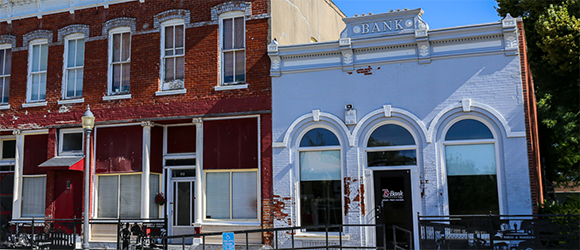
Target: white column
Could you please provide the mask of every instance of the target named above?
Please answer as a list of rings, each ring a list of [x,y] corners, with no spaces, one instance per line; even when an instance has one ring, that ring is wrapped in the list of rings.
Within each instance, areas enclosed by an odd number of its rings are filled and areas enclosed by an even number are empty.
[[[203,143],[203,124],[201,118],[194,118],[193,122],[196,126],[196,182],[195,180],[196,187],[195,218],[195,224],[201,224],[203,220],[202,216],[203,216],[202,210],[203,208],[203,174],[202,167]]]
[[[142,186],[141,209],[141,218],[149,218],[150,196],[150,157],[151,135],[151,127],[154,126],[152,122],[147,121],[142,123],[143,129],[143,153],[142,160],[143,158],[142,171]]]
[[[22,158],[23,146],[23,135],[21,134],[21,130],[15,129],[13,131],[13,135],[16,135],[16,147],[15,156],[14,177],[13,196],[13,200],[12,219],[16,219],[20,218],[21,211],[20,206],[21,194],[22,176],[23,156]]]

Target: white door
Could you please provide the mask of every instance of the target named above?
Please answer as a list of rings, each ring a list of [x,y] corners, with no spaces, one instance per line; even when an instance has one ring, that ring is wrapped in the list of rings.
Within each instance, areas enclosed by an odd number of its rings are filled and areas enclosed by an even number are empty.
[[[194,234],[194,229],[193,224],[195,221],[195,177],[188,176],[187,173],[191,171],[195,172],[195,169],[191,170],[182,170],[172,171],[171,185],[172,195],[170,203],[171,214],[170,219],[170,224],[172,228],[171,235]]]

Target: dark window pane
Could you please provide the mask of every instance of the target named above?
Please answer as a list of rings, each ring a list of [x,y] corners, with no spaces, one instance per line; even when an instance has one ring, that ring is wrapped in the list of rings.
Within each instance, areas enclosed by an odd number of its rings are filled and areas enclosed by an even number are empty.
[[[333,146],[340,145],[339,141],[335,134],[330,131],[326,129],[321,128],[317,128],[311,130],[305,134],[300,143],[300,147],[319,146]]]
[[[190,182],[178,182],[177,185],[177,225],[182,226],[191,226],[191,215],[190,211],[191,197],[191,189]]]
[[[235,54],[235,82],[245,82],[245,51],[236,51]]]
[[[223,45],[223,49],[230,49],[233,47],[232,44],[232,32],[233,24],[232,19],[224,19],[223,22]]]
[[[234,37],[235,36],[234,40],[235,44],[234,47],[237,48],[243,48],[244,46],[244,38],[245,40],[244,33],[244,17],[234,18],[235,25],[234,23],[235,27],[234,29],[235,31]]]
[[[493,135],[487,126],[480,122],[475,120],[468,119],[466,120],[462,120],[454,124],[448,131],[446,135],[445,140],[462,140],[483,139],[493,139]]]
[[[172,173],[172,177],[195,177],[196,175],[196,170],[194,169],[187,169],[183,170],[173,170]]]
[[[2,143],[2,158],[5,159],[15,158],[16,144],[16,140],[3,140]]]
[[[70,151],[82,151],[82,138],[83,134],[81,133],[65,133],[67,134],[63,134],[63,146],[62,150],[63,152]]]
[[[367,155],[368,167],[381,166],[390,166],[413,165],[417,165],[416,158],[416,150],[400,150],[396,151],[388,151],[372,152],[368,152]]]
[[[489,214],[490,210],[494,214],[499,214],[499,209],[497,183],[496,175],[475,175],[471,176],[448,176],[447,180],[449,203],[449,213],[452,215],[475,214]]]
[[[1,166],[0,167],[0,171],[14,171],[14,165],[3,165]]]
[[[301,226],[307,226],[333,224],[342,224],[341,191],[341,184],[340,180],[334,180],[330,181],[300,181],[301,195],[300,197],[301,201],[300,205],[301,209]],[[311,229],[307,229],[307,231],[323,231],[326,229],[322,228]],[[338,228],[334,228],[328,231],[338,231]]]
[[[165,166],[178,166],[195,165],[196,163],[196,162],[195,158],[191,158],[187,159],[174,159],[166,160],[166,162]]]
[[[389,124],[380,127],[374,131],[369,139],[367,146],[370,147],[387,146],[410,145],[415,145],[415,141],[409,131],[399,125]]]

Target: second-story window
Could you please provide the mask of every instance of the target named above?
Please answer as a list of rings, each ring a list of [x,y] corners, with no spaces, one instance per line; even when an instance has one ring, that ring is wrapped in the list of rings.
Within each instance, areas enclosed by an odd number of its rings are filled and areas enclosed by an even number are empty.
[[[162,85],[161,90],[171,90],[182,89],[184,88],[185,56],[185,50],[184,46],[185,42],[184,25],[183,20],[177,19],[178,20],[173,20],[163,23],[162,34]]]
[[[8,46],[0,46],[0,105],[8,104],[9,100],[10,79],[11,67],[11,48],[8,44]]]
[[[221,49],[222,55],[222,85],[229,85],[245,83],[245,21],[243,16],[231,17],[234,14],[222,16],[221,21],[222,29]]]
[[[35,102],[44,101],[46,98],[46,85],[47,69],[48,47],[48,43],[47,39],[38,39],[30,43],[29,57],[28,86],[27,102]]]
[[[83,85],[83,78],[84,56],[84,35],[81,34],[77,35],[71,35],[66,38],[65,47],[65,59],[64,80],[63,78],[64,86],[64,95],[65,99],[79,98],[82,97]]]
[[[111,31],[109,41],[110,42],[109,71],[110,78],[109,83],[109,95],[125,94],[129,93],[130,87],[130,62],[131,38],[130,27],[121,27]]]

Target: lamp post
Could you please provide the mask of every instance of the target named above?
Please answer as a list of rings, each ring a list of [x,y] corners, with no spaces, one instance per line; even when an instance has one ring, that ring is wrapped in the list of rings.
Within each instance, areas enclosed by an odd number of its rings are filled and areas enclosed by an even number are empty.
[[[89,196],[90,189],[89,187],[90,183],[89,180],[90,176],[89,172],[90,166],[90,134],[94,126],[95,118],[93,114],[90,110],[89,105],[87,105],[87,109],[81,118],[82,122],[82,126],[86,135],[85,144],[86,142],[85,151],[85,166],[84,170],[85,174],[84,204],[83,225],[83,242],[82,246],[83,250],[89,250],[89,205],[90,201]]]

